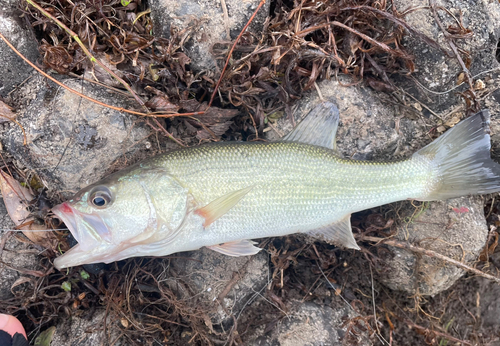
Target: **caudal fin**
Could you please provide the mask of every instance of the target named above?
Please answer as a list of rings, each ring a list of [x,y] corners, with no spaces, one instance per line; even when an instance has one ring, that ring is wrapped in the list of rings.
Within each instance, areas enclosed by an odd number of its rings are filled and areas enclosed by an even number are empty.
[[[420,200],[438,200],[473,194],[480,194],[491,193],[500,191],[500,165],[491,160],[490,153],[490,137],[489,132],[490,114],[488,110],[483,110],[478,113],[462,121],[433,142],[414,154],[414,156],[424,156],[431,160],[432,164],[437,171],[437,181],[430,193]]]

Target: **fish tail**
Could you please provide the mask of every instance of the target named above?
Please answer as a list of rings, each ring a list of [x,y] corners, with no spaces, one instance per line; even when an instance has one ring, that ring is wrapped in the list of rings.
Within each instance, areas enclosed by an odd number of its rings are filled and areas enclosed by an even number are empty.
[[[413,158],[425,157],[431,160],[431,165],[436,178],[429,192],[421,200],[440,200],[472,194],[480,194],[491,193],[500,191],[500,165],[493,161],[490,156],[490,137],[489,133],[490,115],[489,110],[483,110],[478,113],[462,121],[433,142],[414,154]]]

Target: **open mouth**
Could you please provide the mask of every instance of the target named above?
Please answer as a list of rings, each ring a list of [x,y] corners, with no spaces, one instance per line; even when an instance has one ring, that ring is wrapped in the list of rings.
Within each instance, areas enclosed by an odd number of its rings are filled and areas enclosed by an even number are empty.
[[[54,260],[54,266],[59,269],[85,264],[102,262],[112,251],[109,251],[111,236],[108,228],[101,218],[97,215],[82,215],[67,203],[63,203],[52,208],[53,213],[66,225],[78,243],[78,244]]]
[[[78,233],[78,229],[74,212],[73,208],[66,203],[62,203],[52,208],[53,213],[66,225],[72,234],[79,243],[80,241],[80,236]]]

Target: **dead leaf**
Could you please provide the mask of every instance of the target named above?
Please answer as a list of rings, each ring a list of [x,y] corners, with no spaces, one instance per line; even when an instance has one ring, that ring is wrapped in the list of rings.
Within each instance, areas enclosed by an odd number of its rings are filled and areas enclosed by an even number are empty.
[[[217,139],[227,131],[233,122],[231,120],[240,112],[236,109],[223,109],[215,107],[211,107],[202,114],[197,115],[191,119],[187,120],[190,124],[198,129],[196,137],[199,139]],[[205,102],[201,104],[195,99],[190,100],[181,101],[181,107],[188,112],[192,112],[203,111],[207,107]]]
[[[152,97],[147,103],[146,101],[146,106],[152,110],[158,112],[173,113],[171,114],[177,113],[180,107],[170,102],[168,97],[165,95],[159,95]]]
[[[47,248],[54,248],[57,243],[57,239],[52,232],[41,232],[44,230],[49,230],[45,225],[39,225],[34,223],[34,218],[30,216],[30,212],[27,208],[28,204],[33,198],[33,196],[27,188],[21,186],[19,182],[9,175],[1,171],[0,172],[0,186],[4,202],[9,215],[16,226],[20,226],[19,229],[23,230],[23,234],[34,243]]]
[[[10,289],[13,295],[15,295],[15,292],[12,290],[16,287],[24,283],[30,282],[32,279],[27,277],[21,276],[11,285]]]
[[[16,114],[12,111],[13,109],[2,101],[0,101],[0,123],[8,121],[14,121]]]
[[[56,329],[56,328],[57,327],[53,326],[40,333],[40,335],[35,339],[34,346],[50,346],[52,342]]]

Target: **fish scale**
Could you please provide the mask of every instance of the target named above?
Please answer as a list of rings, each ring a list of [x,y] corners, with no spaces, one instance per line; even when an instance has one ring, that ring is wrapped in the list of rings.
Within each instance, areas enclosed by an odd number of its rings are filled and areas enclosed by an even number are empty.
[[[321,147],[297,143],[279,143],[215,144],[193,149],[178,150],[156,158],[151,163],[165,168],[184,185],[202,206],[232,191],[252,186],[252,190],[233,208],[207,228],[206,232],[221,234],[227,240],[273,236],[309,230],[329,224],[348,214],[397,200],[422,197],[431,182],[432,170],[428,160],[409,160],[393,163],[369,162],[341,159],[334,151]],[[199,170],[192,167],[204,167]]]

